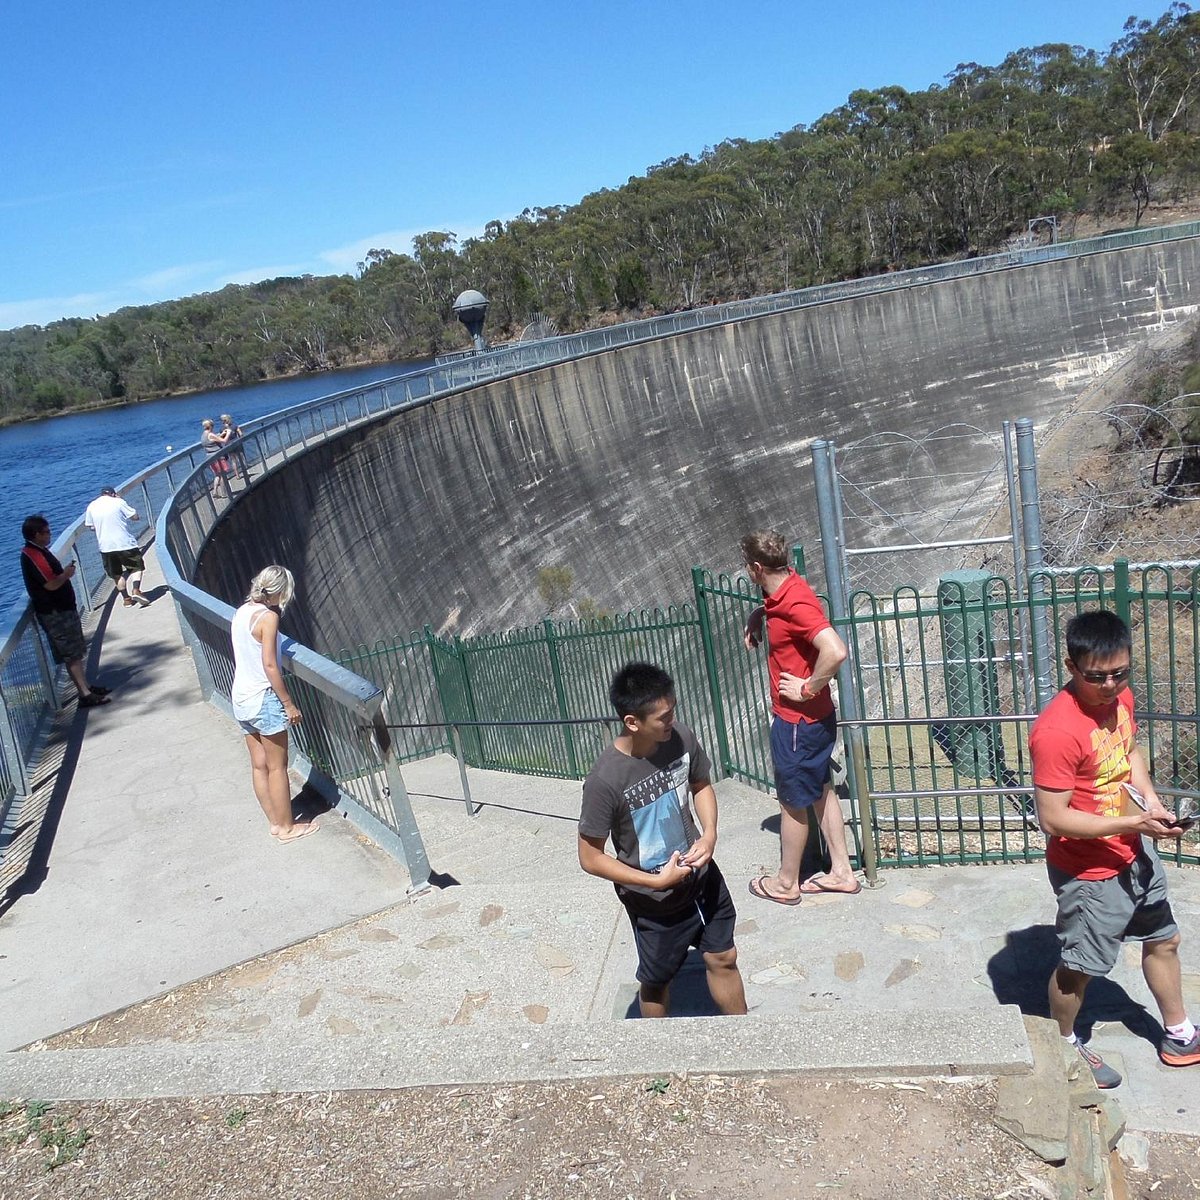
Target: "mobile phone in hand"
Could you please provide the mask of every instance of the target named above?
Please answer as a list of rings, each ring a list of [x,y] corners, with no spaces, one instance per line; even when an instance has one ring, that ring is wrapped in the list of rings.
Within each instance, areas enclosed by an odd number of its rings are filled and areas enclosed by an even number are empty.
[[[1200,806],[1194,797],[1184,797],[1179,800],[1174,821],[1174,826],[1186,831],[1192,828],[1200,817]]]

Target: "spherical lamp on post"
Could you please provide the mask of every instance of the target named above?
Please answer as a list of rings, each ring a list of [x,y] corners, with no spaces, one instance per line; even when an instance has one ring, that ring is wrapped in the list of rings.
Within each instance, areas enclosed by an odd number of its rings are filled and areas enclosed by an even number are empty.
[[[488,347],[482,332],[489,304],[485,296],[477,290],[470,289],[461,293],[453,303],[453,311],[472,337],[475,351],[479,353]]]

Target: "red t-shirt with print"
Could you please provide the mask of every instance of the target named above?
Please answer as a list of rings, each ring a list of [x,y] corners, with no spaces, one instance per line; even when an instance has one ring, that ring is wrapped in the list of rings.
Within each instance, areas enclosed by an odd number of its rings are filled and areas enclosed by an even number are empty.
[[[1111,817],[1125,812],[1127,794],[1122,784],[1130,779],[1130,757],[1134,749],[1136,728],[1133,713],[1133,694],[1126,687],[1108,709],[1085,710],[1069,686],[1058,693],[1033,724],[1030,737],[1034,785],[1049,791],[1071,791],[1070,808]],[[1084,880],[1111,878],[1126,869],[1140,850],[1140,836],[1134,833],[1089,839],[1050,836],[1045,857],[1053,867]]]
[[[768,660],[772,709],[774,714],[793,724],[820,722],[834,712],[834,705],[828,687],[809,700],[797,703],[779,695],[780,675],[785,672],[801,678],[810,678],[819,653],[811,640],[831,625],[820,601],[807,582],[793,571],[789,571],[788,577],[771,595],[764,598],[769,653]]]

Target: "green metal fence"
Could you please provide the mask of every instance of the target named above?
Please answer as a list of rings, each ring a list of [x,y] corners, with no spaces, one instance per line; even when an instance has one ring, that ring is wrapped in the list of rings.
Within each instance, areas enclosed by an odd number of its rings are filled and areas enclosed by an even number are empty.
[[[431,632],[342,654],[339,663],[373,680],[385,693],[385,719],[394,726],[428,722],[437,729],[396,728],[397,760],[405,762],[454,747],[445,726],[462,722],[461,740],[466,763],[476,767],[535,775],[583,779],[610,736],[603,726],[547,726],[480,728],[490,722],[570,721],[611,715],[607,693],[611,677],[620,666],[632,660],[656,661],[675,678],[679,699],[679,717],[710,747],[715,733],[700,637],[700,621],[693,605],[562,623],[546,620],[536,626],[469,638],[442,638]]]
[[[879,865],[1029,861],[1042,857],[1044,840],[1034,821],[1027,741],[1039,673],[1060,687],[1064,681],[1062,631],[1071,614],[1100,605],[1121,613],[1133,628],[1139,737],[1164,800],[1198,791],[1200,643],[1200,564],[1134,566],[1120,560],[1114,565],[1035,575],[1022,596],[1006,578],[964,570],[944,576],[934,591],[902,586],[887,594],[853,592],[847,618],[835,622],[850,649],[865,749],[864,771],[849,805],[851,845],[859,855],[869,837]],[[765,650],[746,651],[743,625],[761,597],[746,578],[693,569],[694,604],[583,621],[542,623],[500,634],[448,639],[427,631],[342,657],[342,664],[375,681],[386,694],[385,713],[390,723],[569,721],[608,715],[607,687],[613,673],[623,663],[638,658],[660,663],[676,679],[681,717],[709,749],[718,777],[734,777],[766,792],[772,783],[769,743],[770,712]],[[470,766],[581,779],[612,734],[603,726],[561,725],[462,729],[463,752]],[[445,728],[404,730],[397,736],[398,756],[405,761],[452,748]],[[1047,662],[1038,656],[1032,617],[1041,610],[1053,635]],[[1200,862],[1197,844],[1183,844],[1170,856],[1180,862]]]
[[[1101,606],[1115,610],[1129,622],[1134,635],[1134,688],[1140,738],[1164,802],[1198,791],[1196,686],[1200,675],[1197,599],[1200,566],[1145,565],[1136,569],[1120,559],[1112,566],[1034,575],[1027,598],[1017,598],[1008,580],[992,576],[969,581],[946,576],[935,595],[899,588],[888,596],[856,592],[842,633],[850,647],[867,744],[867,796],[857,797],[875,838],[879,864],[1008,861],[1040,859],[1044,842],[1033,821],[1027,733],[1036,710],[1034,680],[1044,670],[1058,687],[1065,682],[1063,631],[1068,618],[1081,610]],[[1028,630],[1034,609],[1044,610],[1052,639],[1050,661],[1042,662]],[[1200,862],[1195,842],[1163,843],[1163,854],[1181,862]]]

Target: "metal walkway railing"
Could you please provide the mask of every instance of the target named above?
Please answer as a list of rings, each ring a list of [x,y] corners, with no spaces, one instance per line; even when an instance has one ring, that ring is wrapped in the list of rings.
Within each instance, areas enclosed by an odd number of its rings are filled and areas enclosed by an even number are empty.
[[[221,515],[248,485],[292,461],[320,442],[390,413],[416,407],[484,382],[639,343],[805,307],[1053,261],[1199,237],[1200,221],[958,261],[707,307],[484,353],[312,401],[247,423],[245,438],[231,445],[241,469],[231,496],[213,496],[206,453],[197,445],[163,459],[123,483],[118,492],[140,509],[147,538],[156,525],[161,566],[175,595],[183,632],[193,649],[202,681],[213,698],[227,694],[229,607],[189,584],[199,554]],[[0,816],[7,822],[15,799],[29,791],[29,764],[57,704],[56,677],[28,605],[15,605],[0,624]],[[331,769],[343,795],[383,767],[387,739],[363,735],[374,728],[383,697],[378,688],[313,652],[297,646],[288,665],[310,692],[309,702],[328,710],[304,726],[309,730],[329,728],[302,748],[315,764]],[[75,562],[84,605],[102,603],[109,589],[92,536],[83,536],[82,516],[56,540],[53,549],[61,560]],[[359,799],[385,832],[407,842],[406,860],[417,879],[424,853],[414,828],[393,813],[394,785],[359,787]]]

